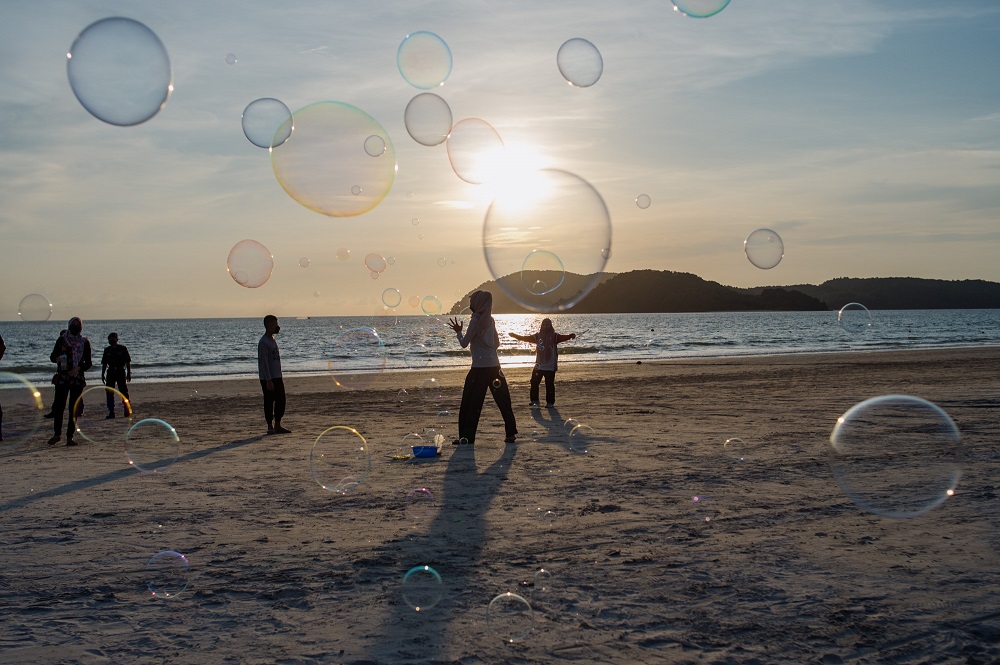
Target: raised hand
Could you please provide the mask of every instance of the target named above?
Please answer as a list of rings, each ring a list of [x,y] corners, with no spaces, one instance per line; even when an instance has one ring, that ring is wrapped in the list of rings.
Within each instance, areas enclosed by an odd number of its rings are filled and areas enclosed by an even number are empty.
[[[456,317],[452,317],[448,322],[448,326],[453,329],[457,333],[461,333],[464,327],[464,323],[459,321]]]

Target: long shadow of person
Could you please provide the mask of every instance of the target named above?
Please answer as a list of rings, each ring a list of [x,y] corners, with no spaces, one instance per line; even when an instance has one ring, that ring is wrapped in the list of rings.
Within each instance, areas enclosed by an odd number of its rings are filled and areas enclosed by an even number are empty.
[[[486,516],[499,489],[505,480],[516,451],[515,444],[506,444],[500,457],[478,474],[475,455],[482,446],[460,446],[454,449],[445,471],[438,512],[423,534],[409,535],[386,543],[376,561],[385,563],[390,557],[395,564],[395,570],[386,571],[390,577],[387,615],[369,648],[369,656],[373,662],[435,662],[447,659],[451,632],[456,623],[467,624],[473,621],[473,608],[483,607],[494,594],[479,576],[483,553],[488,537]],[[440,601],[418,611],[409,604],[401,587],[404,574],[413,567],[426,565],[434,568],[441,576]]]

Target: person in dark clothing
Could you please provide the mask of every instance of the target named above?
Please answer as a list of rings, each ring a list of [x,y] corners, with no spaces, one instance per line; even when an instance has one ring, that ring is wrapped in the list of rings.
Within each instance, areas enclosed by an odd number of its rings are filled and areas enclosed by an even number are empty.
[[[557,369],[558,357],[557,345],[562,342],[577,338],[575,333],[563,335],[556,332],[550,319],[544,318],[537,334],[531,335],[520,335],[509,332],[510,336],[521,341],[536,345],[536,359],[530,382],[529,406],[540,406],[539,399],[539,388],[541,381],[545,380],[546,408],[553,408],[555,404],[555,387],[554,380]]]
[[[51,362],[57,363],[58,370],[54,378],[55,388],[55,396],[53,404],[54,422],[54,436],[48,440],[48,444],[52,445],[60,441],[63,417],[68,403],[70,412],[66,430],[67,446],[75,446],[74,436],[76,427],[76,418],[72,412],[86,385],[85,372],[92,367],[92,352],[89,340],[82,335],[82,320],[78,317],[73,317],[69,322],[66,333],[58,337],[50,357]]]
[[[286,434],[292,431],[280,425],[287,405],[281,370],[280,353],[274,335],[280,332],[277,316],[267,315],[264,319],[265,331],[258,343],[258,363],[259,377],[263,393],[264,411],[268,434]]]
[[[459,438],[453,442],[454,446],[463,443],[474,444],[487,389],[491,392],[504,420],[506,437],[504,443],[515,443],[517,431],[508,384],[501,369],[497,352],[500,342],[492,314],[492,294],[487,291],[477,291],[470,296],[471,316],[468,329],[463,336],[463,323],[458,321],[457,317],[451,319],[448,324],[456,333],[459,342],[463,348],[471,346],[472,366],[465,380],[458,420]]]
[[[108,335],[109,346],[104,349],[101,362],[102,382],[106,387],[119,390],[123,397],[123,415],[128,416],[131,412],[131,408],[127,383],[131,381],[131,359],[127,347],[118,343],[118,334],[113,332]],[[115,419],[114,402],[114,393],[109,389],[106,394],[108,412],[107,419]]]

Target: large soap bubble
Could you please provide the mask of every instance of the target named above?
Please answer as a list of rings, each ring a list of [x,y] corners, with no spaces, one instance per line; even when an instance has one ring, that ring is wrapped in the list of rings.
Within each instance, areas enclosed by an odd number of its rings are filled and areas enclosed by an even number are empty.
[[[310,465],[313,478],[323,489],[339,494],[345,494],[356,489],[365,482],[372,468],[371,454],[369,445],[365,438],[355,429],[347,426],[335,426],[327,429],[318,436],[313,445],[310,456]]]
[[[52,306],[49,300],[41,294],[34,293],[26,296],[20,301],[18,308],[18,315],[23,321],[30,322],[43,322],[48,321],[52,313]]]
[[[185,556],[175,551],[163,551],[151,557],[147,562],[145,572],[146,586],[153,597],[169,599],[175,598],[185,590],[189,584],[190,564]]]
[[[402,298],[401,294],[398,289],[392,288],[388,288],[383,291],[381,298],[384,305],[389,308],[396,308],[401,304]]]
[[[499,169],[505,168],[504,145],[500,136],[490,124],[480,118],[467,118],[455,124],[452,128],[446,144],[449,159],[455,173],[463,180],[472,184],[482,184],[496,179]]]
[[[285,104],[279,100],[272,98],[260,98],[247,105],[242,115],[242,125],[243,131],[248,140],[255,145],[262,148],[270,148],[281,145],[291,136],[293,129],[292,116],[291,112]]]
[[[855,405],[840,417],[831,435],[831,465],[834,476],[844,493],[857,505],[875,514],[892,518],[908,518],[921,515],[938,506],[953,494],[960,478],[964,453],[959,430],[951,418],[938,406],[921,398],[903,395],[886,395],[866,400]]]
[[[755,266],[762,269],[770,269],[778,265],[783,257],[784,246],[781,238],[775,231],[764,228],[753,231],[746,239],[744,243],[744,250],[749,261]]]
[[[603,72],[603,60],[599,51],[590,41],[580,38],[573,38],[562,44],[557,53],[557,65],[562,76],[572,85],[579,87],[588,87],[594,85],[600,78]]]
[[[441,599],[443,595],[443,587],[442,580],[438,572],[429,566],[421,565],[410,569],[405,575],[402,582],[402,595],[405,602],[417,612],[425,611],[435,606]]]
[[[854,335],[862,335],[868,332],[873,326],[873,320],[870,311],[863,305],[859,303],[849,303],[838,311],[838,323],[845,332]]]
[[[72,406],[72,413],[74,417],[75,431],[88,441],[97,444],[115,444],[124,443],[127,434],[135,422],[135,415],[129,399],[122,393],[114,388],[102,384],[85,389]]]
[[[84,108],[95,117],[112,125],[123,126],[137,125],[153,117],[164,107],[172,90],[170,62],[165,47],[153,31],[135,20],[121,17],[109,17],[91,24],[80,33],[67,53],[67,73],[72,90]]]
[[[384,370],[386,363],[385,347],[381,337],[375,329],[368,327],[359,327],[345,330],[329,345],[326,354],[330,375],[337,386],[349,389],[363,389],[370,385],[376,376]]]
[[[407,131],[412,138],[419,143],[426,146],[433,146],[444,142],[448,137],[452,127],[453,119],[452,111],[446,101],[439,96],[432,93],[420,93],[411,99],[404,112],[404,123]]]
[[[508,592],[494,597],[488,606],[488,626],[492,634],[506,643],[516,643],[521,642],[528,638],[534,626],[534,615],[530,604],[526,599],[519,595]]]
[[[175,429],[168,423],[160,419],[148,418],[139,421],[130,427],[125,436],[125,449],[129,465],[141,471],[154,473],[164,471],[175,462],[180,453],[180,439]]]
[[[442,85],[451,73],[452,65],[452,54],[446,42],[436,34],[426,31],[419,31],[407,35],[401,43],[397,51],[397,65],[400,73],[407,82],[419,89],[430,89]]]
[[[598,284],[610,253],[612,230],[609,213],[601,196],[588,182],[573,174],[558,170],[542,170],[524,175],[518,182],[506,181],[486,214],[483,233],[483,243],[486,262],[500,288],[521,305],[533,311],[548,312],[563,311],[575,305]],[[524,267],[530,256],[546,256],[535,252],[546,252],[557,257],[562,269],[526,271]]]
[[[270,278],[274,263],[272,254],[265,246],[254,240],[246,239],[237,243],[231,250],[227,259],[227,270],[231,276],[239,285],[249,288],[256,288],[262,286]]]
[[[706,18],[714,15],[722,11],[729,4],[730,0],[672,0],[676,11],[693,18]]]
[[[0,450],[16,447],[27,441],[38,432],[43,422],[41,415],[43,405],[41,394],[35,386],[20,375],[0,371],[0,406],[2,413],[0,420]]]
[[[379,204],[391,189],[396,173],[396,159],[394,147],[386,131],[376,120],[360,109],[342,102],[324,101],[305,107],[292,115],[293,137],[271,150],[273,170],[280,184],[291,197],[310,210],[335,217],[355,216],[367,212]],[[385,151],[374,160],[363,148],[373,135],[385,142]]]

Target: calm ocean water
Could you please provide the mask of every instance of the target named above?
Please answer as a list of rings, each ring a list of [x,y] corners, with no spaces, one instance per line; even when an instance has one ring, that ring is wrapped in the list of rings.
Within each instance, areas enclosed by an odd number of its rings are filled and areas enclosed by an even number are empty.
[[[640,360],[662,358],[707,357],[915,348],[1000,345],[1000,310],[872,311],[872,326],[851,333],[838,323],[837,312],[766,312],[655,314],[550,315],[558,332],[576,332],[577,339],[560,345],[560,363]],[[343,373],[354,371],[406,371],[410,368],[461,367],[469,365],[468,351],[460,348],[444,317],[366,317],[282,318],[278,337],[285,375]],[[98,364],[109,332],[116,331],[132,355],[135,381],[256,377],[256,344],[263,330],[259,319],[154,320],[86,321],[84,334],[90,338]],[[64,321],[40,323],[0,322],[0,332],[8,347],[0,371],[23,374],[31,381],[46,385],[55,368],[47,359]],[[534,350],[506,335],[510,332],[524,334],[537,330],[542,315],[496,315],[497,326],[503,340],[501,355],[504,366],[531,365]],[[90,371],[91,383],[99,378],[99,368]],[[357,329],[367,327],[377,330],[377,335]]]

